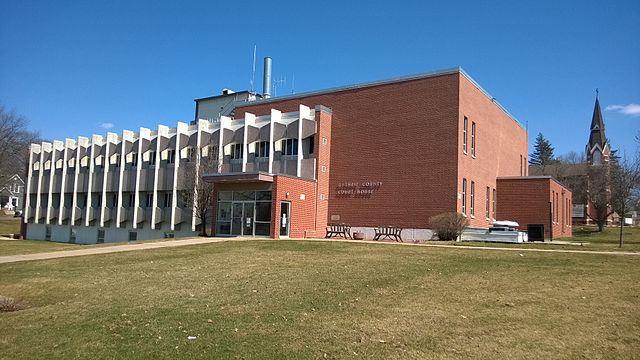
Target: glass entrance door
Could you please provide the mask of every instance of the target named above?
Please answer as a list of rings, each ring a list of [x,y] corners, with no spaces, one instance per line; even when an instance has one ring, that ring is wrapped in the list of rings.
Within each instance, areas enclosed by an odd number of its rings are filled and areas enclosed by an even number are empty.
[[[292,203],[285,201],[281,202],[280,215],[280,237],[289,237],[290,226],[291,204]]]
[[[255,202],[232,202],[232,214],[231,233],[232,235],[247,236],[254,236],[254,222],[255,218],[254,214],[255,210]]]

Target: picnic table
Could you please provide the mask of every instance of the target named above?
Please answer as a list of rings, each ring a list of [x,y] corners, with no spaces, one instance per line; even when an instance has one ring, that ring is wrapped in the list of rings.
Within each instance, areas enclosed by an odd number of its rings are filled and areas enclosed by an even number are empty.
[[[380,226],[375,229],[375,235],[373,240],[378,240],[387,238],[389,239],[394,238],[397,242],[401,242],[402,240],[401,236],[402,228],[389,225],[384,226]]]
[[[350,239],[352,238],[350,233],[351,229],[351,226],[346,224],[328,224],[325,238],[331,238],[335,236],[336,237],[340,236],[346,239],[348,238]]]

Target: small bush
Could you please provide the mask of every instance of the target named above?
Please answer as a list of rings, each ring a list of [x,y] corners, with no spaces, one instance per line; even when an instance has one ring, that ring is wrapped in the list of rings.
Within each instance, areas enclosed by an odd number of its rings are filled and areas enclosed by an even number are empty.
[[[21,300],[17,300],[12,298],[0,296],[0,313],[8,312],[12,312],[22,310],[28,308],[28,304],[25,302]]]
[[[469,220],[463,214],[450,212],[452,213],[444,213],[431,217],[430,220],[431,227],[435,232],[440,240],[456,240],[460,236],[462,232],[469,224]]]

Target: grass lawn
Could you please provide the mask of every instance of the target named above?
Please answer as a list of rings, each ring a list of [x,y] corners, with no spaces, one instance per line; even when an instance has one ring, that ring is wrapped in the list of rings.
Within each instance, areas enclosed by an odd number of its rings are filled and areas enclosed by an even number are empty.
[[[4,216],[0,216],[0,235],[5,234],[11,234],[20,233],[20,224],[21,218],[17,218]]]
[[[330,242],[261,240],[225,243],[0,265],[0,295],[23,299],[33,306],[26,310],[0,314],[0,357],[9,359],[38,358],[366,358],[631,358],[640,355],[640,256],[509,252]]]
[[[32,253],[78,249],[85,248],[81,245],[35,240],[4,240],[0,239],[0,256],[28,254]]]

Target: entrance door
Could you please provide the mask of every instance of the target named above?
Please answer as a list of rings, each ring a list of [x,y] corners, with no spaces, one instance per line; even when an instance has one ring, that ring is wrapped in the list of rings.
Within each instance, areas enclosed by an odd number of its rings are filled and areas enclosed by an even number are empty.
[[[279,221],[280,235],[282,237],[289,237],[290,231],[291,203],[282,201],[280,208],[281,208],[280,213]]]
[[[254,214],[255,210],[255,202],[233,202],[232,207],[232,216],[231,233],[232,235],[247,236],[254,236],[254,222],[255,218]]]

